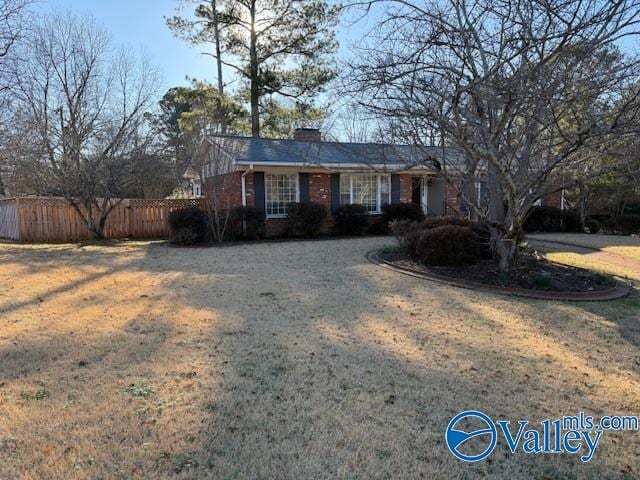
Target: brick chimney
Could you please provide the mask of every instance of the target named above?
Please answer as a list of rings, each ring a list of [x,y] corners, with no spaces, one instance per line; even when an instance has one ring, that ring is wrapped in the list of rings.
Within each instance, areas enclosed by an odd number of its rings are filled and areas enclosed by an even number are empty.
[[[313,128],[297,128],[294,132],[294,140],[302,141],[315,142],[321,142],[321,133],[319,129]]]

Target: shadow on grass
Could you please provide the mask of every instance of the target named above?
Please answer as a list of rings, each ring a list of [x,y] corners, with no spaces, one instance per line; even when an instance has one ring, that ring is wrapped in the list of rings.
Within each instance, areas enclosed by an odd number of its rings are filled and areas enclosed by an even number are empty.
[[[184,414],[200,409],[203,420],[192,440],[190,432],[166,428],[181,413],[167,409],[163,417],[150,413],[122,418],[154,438],[170,431],[177,436],[168,450],[144,457],[117,455],[123,471],[131,476],[165,478],[501,478],[623,478],[624,458],[633,466],[639,459],[628,438],[621,436],[618,446],[605,446],[587,466],[573,456],[512,455],[501,442],[488,461],[468,466],[454,459],[444,444],[444,432],[451,417],[465,409],[479,409],[494,418],[539,420],[584,411],[632,413],[628,410],[637,400],[637,372],[624,387],[617,382],[630,359],[638,356],[638,337],[634,325],[633,298],[611,309],[589,304],[561,304],[501,297],[458,289],[384,271],[368,263],[364,256],[380,239],[327,241],[240,246],[226,249],[184,250],[153,244],[112,271],[118,251],[88,252],[82,259],[66,253],[41,262],[48,268],[98,263],[105,271],[84,280],[100,288],[105,279],[128,272],[143,274],[150,290],[165,306],[143,320],[131,320],[84,351],[81,339],[29,343],[0,353],[0,362],[18,372],[12,379],[44,376],[57,358],[91,358],[89,366],[109,357],[109,366],[92,372],[97,378],[140,371],[157,380],[159,397],[168,384],[160,382],[180,359],[180,342],[187,343],[192,356],[180,369],[198,361],[194,399]],[[77,282],[53,287],[47,298],[57,298],[81,286]],[[119,296],[129,285],[115,287],[112,298],[101,299],[105,307],[126,301]],[[180,338],[181,329],[193,329],[195,336]],[[604,350],[615,347],[621,351],[612,356]],[[201,317],[213,316],[217,320],[206,324]],[[113,438],[139,434],[124,431]]]

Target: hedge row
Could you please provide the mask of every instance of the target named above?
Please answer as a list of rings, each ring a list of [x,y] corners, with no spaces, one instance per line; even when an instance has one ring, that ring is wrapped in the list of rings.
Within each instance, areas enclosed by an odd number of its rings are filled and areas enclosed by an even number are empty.
[[[392,221],[403,220],[420,221],[425,218],[420,206],[415,204],[398,203],[384,206],[382,214],[374,223],[364,206],[354,204],[341,206],[334,214],[333,233],[339,235],[386,234],[390,232],[389,225]],[[187,245],[211,241],[208,225],[209,220],[205,212],[193,207],[172,212],[169,217],[170,239],[174,244]],[[296,238],[310,238],[318,236],[321,232],[328,213],[326,207],[317,203],[310,202],[306,203],[291,203],[288,207],[287,225],[284,235]],[[258,240],[265,237],[266,230],[263,212],[252,207],[237,207],[230,212],[224,240]]]
[[[572,210],[567,210],[563,211],[558,208],[549,206],[540,206],[533,209],[529,214],[523,226],[525,231],[530,233],[537,232],[582,232],[580,225],[579,218],[576,212]],[[604,230],[608,233],[628,235],[640,233],[640,214],[624,214],[617,217],[613,217],[606,215],[594,215],[587,218],[585,222],[585,230],[591,233],[597,233]]]

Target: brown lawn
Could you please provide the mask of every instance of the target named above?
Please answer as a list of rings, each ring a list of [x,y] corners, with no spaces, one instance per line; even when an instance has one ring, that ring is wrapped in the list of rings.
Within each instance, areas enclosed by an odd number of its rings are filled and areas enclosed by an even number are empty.
[[[469,466],[452,457],[443,442],[447,422],[462,409],[478,409],[497,419],[536,421],[576,413],[637,415],[640,411],[640,296],[599,304],[568,304],[516,299],[458,289],[394,273],[368,264],[364,254],[389,242],[381,237],[358,240],[270,243],[203,249],[173,249],[162,244],[128,243],[112,246],[34,246],[0,245],[0,479],[121,479],[137,478],[230,479],[513,478],[562,479],[636,478],[640,473],[640,444],[637,432],[605,433],[592,462],[583,465],[575,455],[512,455],[501,440],[489,459]]]
[[[529,235],[528,240],[531,246],[547,254],[550,260],[625,278],[632,282],[640,284],[640,238],[628,236],[579,234],[575,233],[547,233]]]

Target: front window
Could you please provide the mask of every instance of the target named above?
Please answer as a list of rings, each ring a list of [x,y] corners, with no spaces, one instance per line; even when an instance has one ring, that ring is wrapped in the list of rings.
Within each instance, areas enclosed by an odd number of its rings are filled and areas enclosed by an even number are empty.
[[[370,213],[380,213],[384,204],[389,203],[390,197],[390,178],[388,175],[366,174],[340,174],[340,199],[341,205],[352,204],[360,204]]]
[[[267,216],[273,218],[282,217],[286,217],[289,204],[297,201],[298,195],[298,179],[297,174],[269,174],[265,175],[266,211]]]

